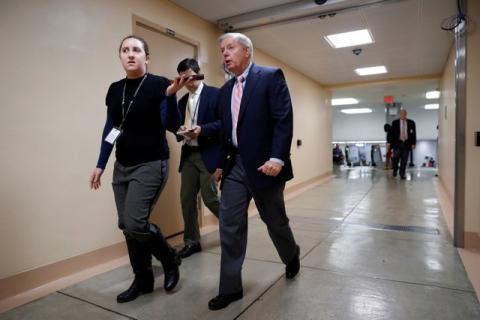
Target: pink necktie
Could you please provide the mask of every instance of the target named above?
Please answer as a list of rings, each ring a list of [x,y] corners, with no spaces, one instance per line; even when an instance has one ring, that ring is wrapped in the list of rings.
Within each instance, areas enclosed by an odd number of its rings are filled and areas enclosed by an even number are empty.
[[[236,131],[241,102],[243,93],[243,85],[244,79],[243,77],[239,77],[236,82],[232,104],[232,123],[234,131]]]
[[[407,132],[407,127],[406,120],[401,120],[402,122],[401,139],[402,141],[406,141],[408,139]]]

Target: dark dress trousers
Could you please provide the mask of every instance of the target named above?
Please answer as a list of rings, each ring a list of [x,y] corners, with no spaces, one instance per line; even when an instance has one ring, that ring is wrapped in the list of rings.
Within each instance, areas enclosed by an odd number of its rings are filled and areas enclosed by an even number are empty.
[[[390,141],[394,154],[392,159],[393,163],[393,170],[395,175],[399,168],[398,162],[400,161],[400,176],[403,177],[405,176],[406,165],[408,161],[408,157],[411,150],[412,145],[416,145],[416,126],[414,121],[410,119],[406,119],[407,125],[407,140],[403,141],[401,139],[401,130],[400,119],[392,121],[392,126],[389,132],[389,137],[387,137],[387,141]]]
[[[287,264],[296,256],[296,245],[286,213],[283,195],[286,181],[294,178],[290,158],[290,149],[293,133],[293,113],[289,91],[282,71],[278,68],[264,67],[253,64],[247,76],[241,102],[237,125],[237,134],[238,148],[232,144],[232,115],[231,108],[232,90],[235,82],[235,78],[227,82],[220,90],[219,101],[221,115],[221,131],[222,137],[220,159],[220,166],[223,170],[221,187],[222,191],[220,209],[220,233],[222,253],[219,294],[231,294],[242,290],[241,272],[246,250],[248,222],[247,213],[249,202],[253,197],[261,218],[265,222],[270,236],[282,261]],[[285,164],[277,177],[268,176],[257,169],[271,158],[281,159]]]

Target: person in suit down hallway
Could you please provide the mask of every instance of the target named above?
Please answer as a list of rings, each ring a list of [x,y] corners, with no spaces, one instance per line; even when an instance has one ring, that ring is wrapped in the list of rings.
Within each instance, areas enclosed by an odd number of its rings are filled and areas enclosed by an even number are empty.
[[[414,121],[410,119],[407,119],[407,111],[404,109],[400,109],[400,118],[392,122],[392,126],[389,132],[391,136],[386,140],[391,142],[391,146],[394,152],[392,160],[393,172],[393,177],[397,177],[397,172],[399,171],[401,179],[406,179],[405,173],[408,160],[409,152],[415,149],[416,145],[416,126]],[[400,169],[399,166],[399,161],[400,163]]]
[[[234,77],[225,83],[220,90],[219,101],[221,116],[221,141],[220,164],[214,175],[221,182],[220,222],[221,260],[219,291],[217,296],[210,300],[208,305],[211,310],[218,310],[243,297],[242,278],[241,272],[246,253],[248,220],[247,212],[249,203],[253,197],[261,218],[265,222],[270,237],[282,261],[286,266],[286,278],[291,279],[296,276],[300,268],[299,256],[300,249],[295,240],[286,213],[283,194],[286,181],[293,178],[290,150],[293,133],[293,114],[290,94],[282,71],[278,68],[260,66],[252,63],[253,45],[249,38],[239,33],[226,33],[219,38],[220,46],[225,66]]]

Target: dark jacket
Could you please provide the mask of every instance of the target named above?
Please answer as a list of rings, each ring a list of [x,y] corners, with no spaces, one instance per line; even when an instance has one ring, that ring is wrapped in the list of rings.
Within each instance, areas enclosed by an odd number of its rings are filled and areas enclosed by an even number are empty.
[[[212,173],[218,168],[219,150],[220,137],[219,133],[220,127],[220,117],[218,109],[218,97],[219,89],[214,87],[208,86],[204,84],[199,100],[197,125],[202,127],[198,140],[201,155],[207,170]],[[178,102],[181,116],[181,123],[184,123],[189,94],[185,94]],[[182,148],[179,170],[180,172],[186,155],[185,144]],[[177,135],[177,141],[183,140],[183,137]]]
[[[392,121],[392,126],[389,132],[389,137],[387,137],[387,141],[391,141],[390,142],[393,148],[397,148],[401,143],[400,136],[400,119],[399,119]],[[407,120],[407,128],[408,138],[405,144],[409,147],[416,144],[416,126],[414,121],[409,119],[405,119]]]
[[[290,158],[290,150],[293,133],[293,114],[290,94],[282,71],[277,68],[258,66],[253,64],[247,76],[239,113],[237,129],[238,152],[242,161],[249,181],[254,188],[264,188],[279,183],[283,183],[293,178],[292,164]],[[219,163],[223,170],[223,179],[227,176],[233,164],[235,150],[232,144],[232,128],[231,101],[232,91],[235,79],[230,79],[220,90],[219,102],[222,116],[221,132],[222,136],[221,151]],[[256,170],[271,158],[276,158],[284,161],[284,166],[277,177],[268,176]]]

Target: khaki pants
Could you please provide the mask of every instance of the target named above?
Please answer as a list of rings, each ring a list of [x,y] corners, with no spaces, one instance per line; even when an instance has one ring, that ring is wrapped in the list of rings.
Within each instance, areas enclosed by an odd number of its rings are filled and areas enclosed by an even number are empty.
[[[219,198],[216,184],[211,174],[206,168],[199,151],[189,151],[182,163],[181,180],[181,202],[184,221],[184,240],[185,244],[197,244],[200,239],[197,204],[197,196],[200,190],[203,201],[209,210],[218,218],[219,206]]]

